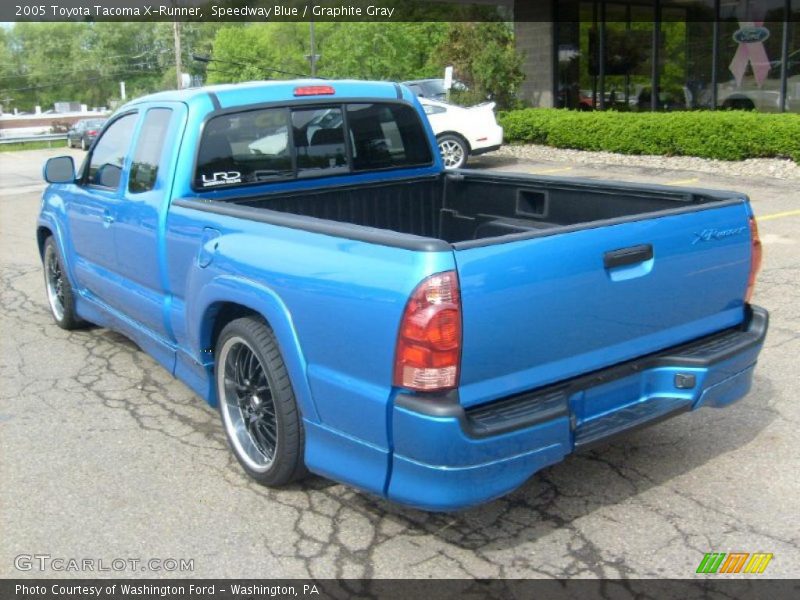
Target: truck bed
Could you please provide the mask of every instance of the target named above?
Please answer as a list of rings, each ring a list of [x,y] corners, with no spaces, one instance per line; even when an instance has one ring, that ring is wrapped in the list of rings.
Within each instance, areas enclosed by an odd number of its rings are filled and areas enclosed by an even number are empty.
[[[240,206],[363,226],[440,240],[461,246],[482,245],[493,238],[505,236],[528,237],[533,233],[550,234],[587,225],[638,219],[649,214],[684,210],[729,200],[741,201],[732,193],[673,189],[655,186],[572,179],[568,180],[520,175],[462,171],[455,174],[377,183],[315,189],[236,198],[225,202]]]

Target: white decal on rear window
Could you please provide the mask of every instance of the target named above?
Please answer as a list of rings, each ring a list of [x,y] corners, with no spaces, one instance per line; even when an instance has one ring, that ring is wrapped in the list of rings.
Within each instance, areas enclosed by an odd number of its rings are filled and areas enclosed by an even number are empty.
[[[237,171],[230,171],[226,172],[215,172],[210,178],[204,174],[202,176],[202,183],[203,187],[207,187],[214,186],[241,183],[241,173]]]

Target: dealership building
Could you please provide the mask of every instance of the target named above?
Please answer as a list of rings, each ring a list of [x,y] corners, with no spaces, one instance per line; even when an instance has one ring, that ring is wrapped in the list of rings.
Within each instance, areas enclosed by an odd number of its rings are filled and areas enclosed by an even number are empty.
[[[513,8],[516,44],[523,55],[525,79],[519,96],[533,106],[589,110],[608,109],[637,111],[735,108],[774,112],[800,112],[800,0],[515,0]]]

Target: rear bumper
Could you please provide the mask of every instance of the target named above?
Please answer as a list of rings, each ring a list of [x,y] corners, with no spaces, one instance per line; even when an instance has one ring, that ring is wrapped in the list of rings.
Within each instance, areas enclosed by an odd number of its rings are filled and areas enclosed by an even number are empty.
[[[743,397],[750,389],[754,367],[768,330],[768,311],[751,306],[743,325],[654,354],[543,388],[468,409],[461,408],[455,393],[433,398],[400,393],[395,400],[392,417],[394,450],[388,496],[396,501],[430,510],[453,510],[468,507],[503,495],[519,486],[538,470],[559,461],[570,452],[702,406],[724,407]]]
[[[489,126],[486,130],[481,130],[481,135],[477,137],[469,139],[470,151],[471,155],[478,155],[499,149],[502,144],[503,138],[503,129],[500,125]]]

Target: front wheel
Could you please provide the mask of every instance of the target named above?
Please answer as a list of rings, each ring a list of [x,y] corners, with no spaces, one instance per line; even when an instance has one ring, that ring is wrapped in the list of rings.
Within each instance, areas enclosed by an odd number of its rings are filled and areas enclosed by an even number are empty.
[[[465,167],[469,156],[469,147],[465,140],[460,136],[453,134],[445,134],[437,138],[438,147],[446,169],[455,169]]]
[[[78,317],[75,307],[74,293],[65,270],[63,262],[53,236],[47,238],[44,245],[43,261],[46,292],[52,316],[57,325],[63,329],[69,330],[78,328],[86,324]]]
[[[301,419],[287,371],[272,331],[263,320],[253,317],[244,317],[230,322],[221,332],[215,353],[215,377],[219,408],[228,441],[237,459],[248,475],[259,483],[269,486],[281,486],[301,478],[306,474],[304,462],[304,435]]]

